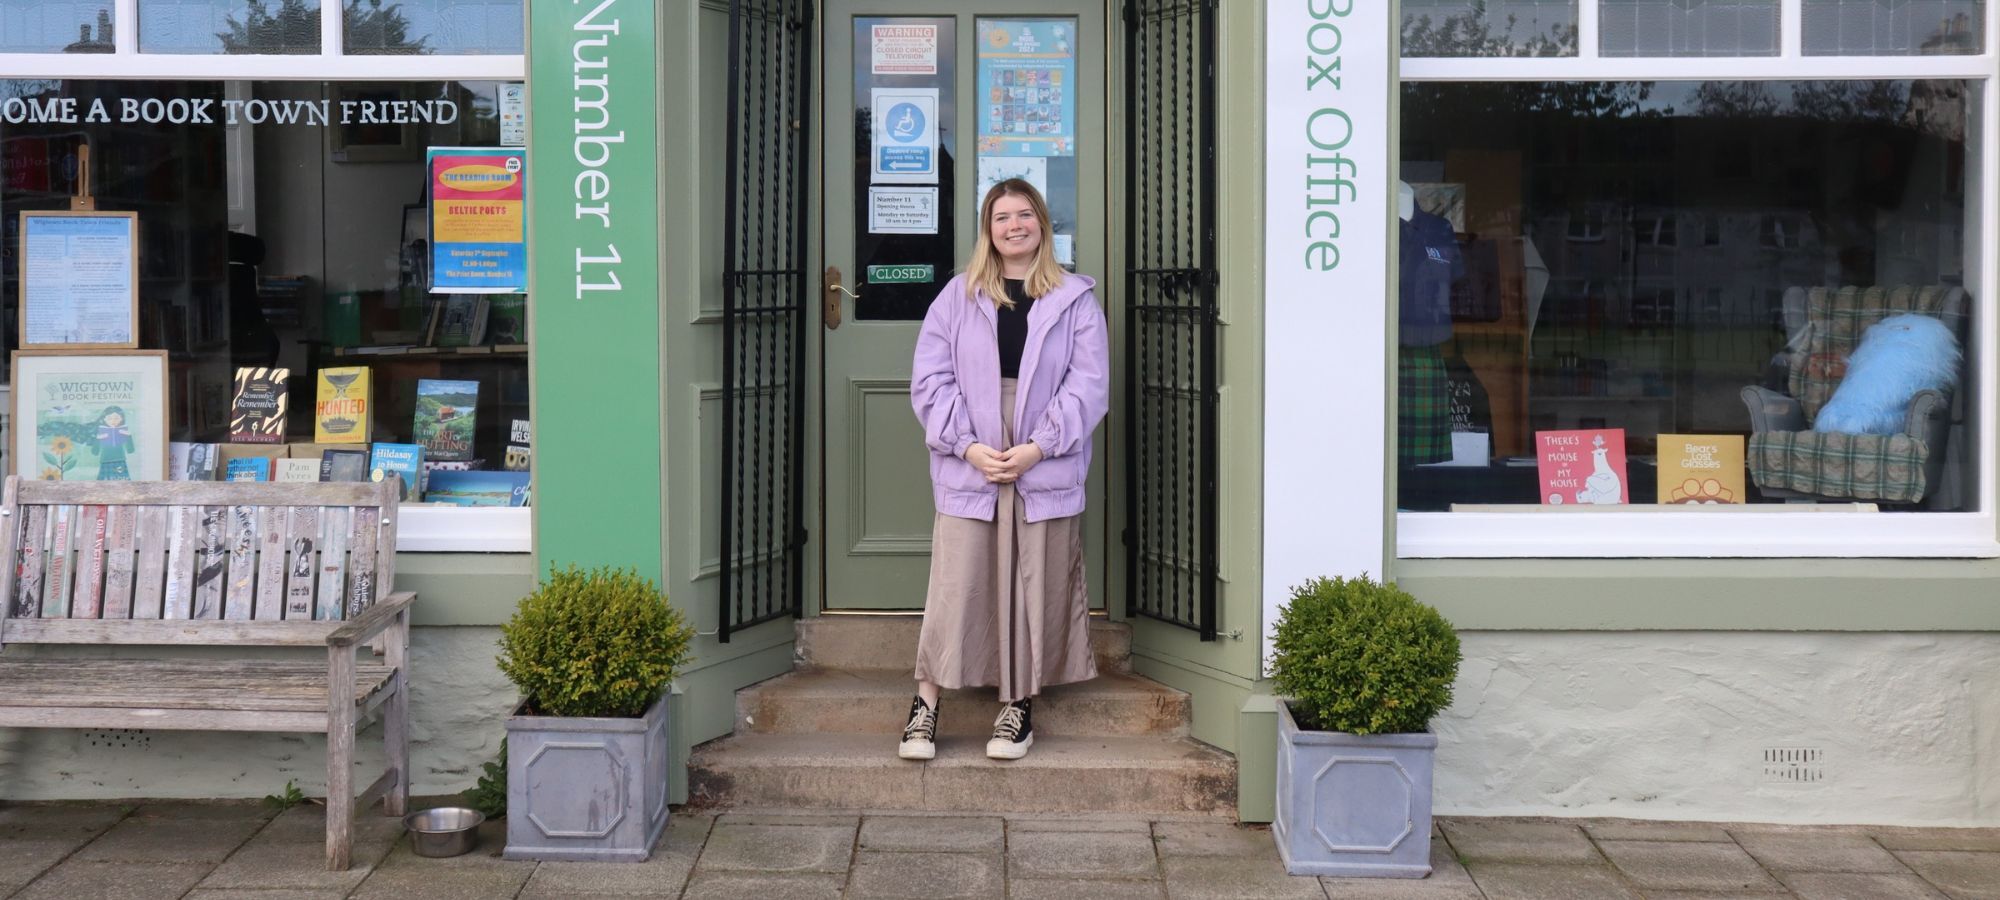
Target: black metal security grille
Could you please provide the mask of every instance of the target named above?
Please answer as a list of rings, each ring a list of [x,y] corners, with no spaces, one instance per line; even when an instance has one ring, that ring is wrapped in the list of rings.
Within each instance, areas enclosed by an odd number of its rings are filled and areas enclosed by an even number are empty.
[[[1215,639],[1217,586],[1217,291],[1215,215],[1214,58],[1216,0],[1129,0],[1126,4],[1126,292],[1127,301],[1125,455],[1127,518],[1128,614],[1158,619],[1199,631],[1203,640]]]
[[[733,630],[800,612],[805,539],[803,487],[805,327],[808,297],[807,258],[808,137],[812,6],[811,0],[731,0],[724,232],[722,435],[719,640],[727,642]]]

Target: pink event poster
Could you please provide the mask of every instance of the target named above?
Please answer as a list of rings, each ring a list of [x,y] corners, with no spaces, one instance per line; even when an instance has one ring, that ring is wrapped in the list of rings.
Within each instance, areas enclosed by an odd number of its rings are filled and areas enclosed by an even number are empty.
[[[1548,505],[1588,504],[1613,505],[1629,503],[1625,438],[1622,428],[1536,432],[1536,451],[1542,503]]]

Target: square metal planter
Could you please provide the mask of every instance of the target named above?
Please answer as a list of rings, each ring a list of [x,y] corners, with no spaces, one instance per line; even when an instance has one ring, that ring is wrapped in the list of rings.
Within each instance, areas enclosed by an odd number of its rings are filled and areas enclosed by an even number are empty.
[[[508,718],[508,802],[506,859],[640,862],[646,860],[668,821],[668,689],[638,718],[589,718],[515,715]]]
[[[1430,874],[1433,758],[1438,739],[1431,732],[1361,736],[1342,732],[1302,731],[1285,701],[1278,702],[1279,724],[1276,807],[1272,831],[1289,874],[1353,877],[1421,878]]]

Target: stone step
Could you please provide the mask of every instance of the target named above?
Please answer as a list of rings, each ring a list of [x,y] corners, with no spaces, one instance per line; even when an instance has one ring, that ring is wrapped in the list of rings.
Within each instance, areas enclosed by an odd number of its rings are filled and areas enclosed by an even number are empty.
[[[922,623],[919,615],[832,615],[803,618],[797,624],[797,656],[806,665],[829,669],[888,669],[908,672],[914,669],[918,633]],[[1090,642],[1101,672],[1130,672],[1131,639],[1129,626],[1093,617]]]
[[[894,735],[736,734],[696,747],[689,765],[690,804],[699,807],[762,807],[1034,813],[1110,812],[1235,815],[1236,767],[1234,757],[1188,738],[1043,736],[1038,733],[1032,751],[1022,760],[996,761],[984,757],[984,737],[944,737],[934,761],[918,762],[898,759]]]
[[[906,721],[914,686],[908,670],[803,669],[737,692],[738,733],[835,733],[897,735]],[[1184,737],[1190,713],[1188,695],[1144,678],[1113,672],[1090,681],[1047,688],[1033,706],[1037,737],[1065,735]],[[945,691],[940,703],[940,733],[949,736],[987,736],[1000,707],[996,688]]]

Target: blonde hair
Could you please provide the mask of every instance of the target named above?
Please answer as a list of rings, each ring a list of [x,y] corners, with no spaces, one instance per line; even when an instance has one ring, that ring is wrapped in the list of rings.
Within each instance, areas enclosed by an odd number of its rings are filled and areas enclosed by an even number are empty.
[[[1002,181],[989,190],[981,203],[978,232],[966,273],[968,286],[1011,310],[1014,304],[1005,291],[1002,258],[991,241],[990,224],[995,204],[1001,197],[1014,196],[1026,199],[1041,228],[1042,238],[1024,282],[1024,289],[1030,297],[1039,298],[1053,292],[1067,273],[1055,260],[1053,252],[1053,228],[1045,201],[1037,189],[1026,180],[1014,178]]]

